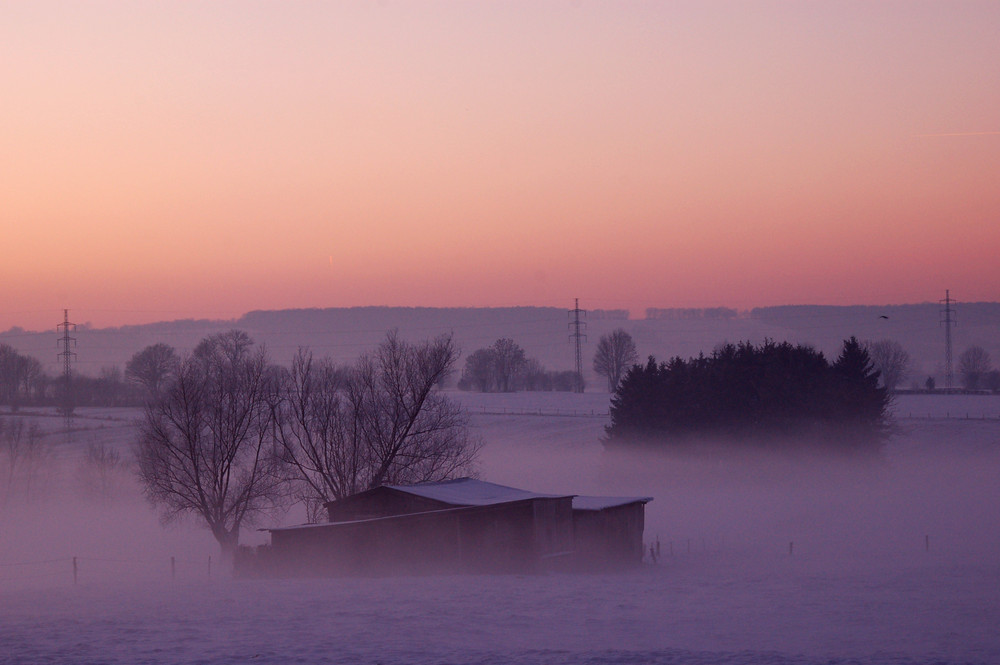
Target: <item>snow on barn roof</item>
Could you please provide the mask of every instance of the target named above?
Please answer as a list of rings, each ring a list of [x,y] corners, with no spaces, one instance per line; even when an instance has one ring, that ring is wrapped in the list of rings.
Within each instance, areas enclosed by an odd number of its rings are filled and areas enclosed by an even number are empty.
[[[415,485],[387,485],[391,489],[419,496],[455,506],[484,506],[540,498],[558,498],[572,497],[572,507],[577,510],[596,511],[637,503],[648,503],[653,497],[615,497],[542,494],[469,478],[461,478],[454,480],[424,483]]]
[[[594,496],[574,496],[572,503],[573,510],[596,511],[638,503],[646,503],[654,499],[651,497],[616,497]]]
[[[485,506],[541,498],[566,498],[574,495],[541,494],[470,478],[461,478],[453,480],[412,485],[386,485],[391,489],[456,506]]]

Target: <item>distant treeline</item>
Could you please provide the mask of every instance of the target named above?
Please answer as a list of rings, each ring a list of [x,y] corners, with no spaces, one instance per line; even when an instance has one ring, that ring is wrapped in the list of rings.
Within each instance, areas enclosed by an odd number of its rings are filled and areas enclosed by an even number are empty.
[[[596,309],[590,311],[587,315],[588,318],[595,320],[627,320],[629,317],[629,311],[625,309]]]
[[[751,319],[793,327],[800,325],[815,325],[818,320],[835,320],[841,323],[852,324],[856,321],[873,321],[881,317],[890,320],[900,319],[917,321],[936,320],[943,306],[937,303],[920,303],[876,306],[872,305],[788,305],[753,308],[749,314]],[[1000,325],[1000,303],[992,302],[979,302],[957,303],[953,301],[952,308],[961,318],[964,324],[980,326],[985,325]]]
[[[8,344],[0,344],[0,403],[15,410],[22,406],[134,406],[142,405],[143,393],[134,385],[126,382],[120,369],[116,367],[102,368],[97,378],[73,373],[68,384],[63,376],[51,376],[43,371],[41,363],[35,358],[19,352]]]
[[[655,320],[687,320],[691,319],[722,320],[735,319],[738,314],[737,310],[724,307],[717,307],[713,308],[646,308],[645,313],[646,319]]]
[[[728,344],[718,348],[710,355],[684,360],[678,357],[659,363],[651,356],[645,365],[634,365],[622,380],[611,401],[611,424],[606,428],[608,444],[643,442],[665,444],[706,437],[761,442],[776,438],[815,441],[848,447],[868,447],[879,442],[887,433],[887,412],[889,397],[886,390],[878,386],[878,376],[863,345],[853,338],[845,341],[840,356],[832,363],[811,347],[766,341],[758,346],[748,343]]]

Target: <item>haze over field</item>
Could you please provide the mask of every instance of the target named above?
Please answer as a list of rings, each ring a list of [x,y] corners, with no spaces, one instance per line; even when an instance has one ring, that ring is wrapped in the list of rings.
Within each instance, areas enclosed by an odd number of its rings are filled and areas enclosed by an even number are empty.
[[[31,563],[0,568],[0,662],[219,662],[264,661],[424,663],[442,662],[621,663],[994,663],[1000,656],[995,626],[1000,619],[1000,528],[996,474],[1000,464],[1000,403],[994,398],[905,396],[898,399],[899,429],[879,458],[861,461],[752,452],[638,456],[605,454],[598,440],[604,419],[579,416],[493,415],[476,412],[525,409],[525,395],[461,395],[473,415],[473,426],[487,441],[479,466],[483,478],[539,491],[655,496],[647,511],[646,542],[660,539],[662,560],[627,574],[447,576],[342,580],[233,581],[217,568],[209,579],[206,562],[218,549],[206,531],[189,522],[163,529],[128,481],[103,498],[79,483],[78,465],[85,442],[100,439],[125,448],[132,432],[122,412],[83,411],[73,444],[55,440],[57,470],[32,502],[16,497],[3,508],[0,563]],[[940,415],[954,409],[977,410],[990,420],[909,419],[912,412]],[[578,396],[550,394],[530,402],[547,410],[579,406]],[[78,556],[80,584],[73,587],[70,559]],[[294,523],[302,517],[292,512],[271,523]],[[586,395],[594,411],[601,408],[599,395]],[[177,579],[170,579],[170,556],[176,557]],[[260,541],[261,534],[247,533],[246,542]]]

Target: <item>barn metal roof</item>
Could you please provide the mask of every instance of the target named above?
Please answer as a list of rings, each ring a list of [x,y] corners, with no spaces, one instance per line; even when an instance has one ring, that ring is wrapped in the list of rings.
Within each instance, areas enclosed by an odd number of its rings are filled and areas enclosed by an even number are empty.
[[[573,510],[596,511],[638,503],[646,503],[654,499],[651,497],[617,497],[595,496],[574,496],[572,503]]]
[[[572,507],[577,510],[596,511],[637,503],[648,503],[653,497],[619,497],[542,494],[470,478],[461,478],[453,480],[412,485],[388,485],[391,489],[438,501],[455,506],[485,506],[539,498],[561,498],[572,497]]]
[[[392,489],[455,506],[485,506],[541,498],[568,498],[574,495],[541,494],[470,478],[461,478],[454,480],[407,485],[387,485]]]

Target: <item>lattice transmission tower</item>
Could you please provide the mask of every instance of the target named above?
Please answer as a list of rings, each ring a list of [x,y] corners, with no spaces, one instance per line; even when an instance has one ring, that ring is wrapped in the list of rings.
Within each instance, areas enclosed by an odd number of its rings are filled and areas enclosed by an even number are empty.
[[[945,382],[946,392],[952,392],[954,382],[953,357],[951,327],[957,323],[953,317],[954,311],[951,306],[954,302],[950,297],[950,290],[946,290],[946,298],[940,302],[944,303],[944,307],[941,311],[941,319],[940,323],[944,325],[945,329]]]
[[[581,314],[586,315],[586,310],[579,309],[579,301],[576,297],[574,309],[569,310],[568,314],[574,318],[568,324],[573,331],[569,336],[570,340],[575,341],[575,368],[576,374],[574,391],[578,393],[584,392],[582,342],[586,341],[586,333],[583,332],[587,325],[585,321],[581,321]]]
[[[56,326],[57,332],[61,331],[62,335],[56,343],[62,346],[62,351],[56,356],[63,364],[62,383],[62,393],[60,407],[67,418],[71,417],[74,407],[71,388],[72,362],[77,354],[70,349],[76,347],[76,338],[70,336],[71,331],[76,332],[76,324],[69,321],[68,316],[68,309],[64,309],[64,321]]]

